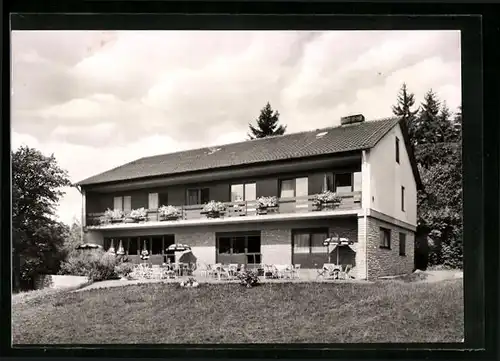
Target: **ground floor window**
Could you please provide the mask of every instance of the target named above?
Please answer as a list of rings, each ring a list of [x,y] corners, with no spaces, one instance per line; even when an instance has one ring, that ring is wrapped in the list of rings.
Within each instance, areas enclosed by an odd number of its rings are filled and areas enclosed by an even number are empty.
[[[229,264],[229,263],[248,264],[261,264],[261,238],[260,231],[253,231],[255,232],[221,233],[216,234],[217,243],[216,258],[217,262]]]
[[[117,252],[121,241],[126,255],[133,256],[139,256],[141,251],[145,248],[151,256],[163,256],[164,261],[170,259],[172,263],[176,260],[173,252],[167,252],[166,250],[170,245],[175,243],[175,235],[143,235],[145,236],[127,237],[105,237],[103,246],[105,251],[108,251],[112,243],[116,252]]]
[[[318,228],[316,229],[300,229],[292,231],[292,262],[295,264],[299,264],[304,268],[315,268],[323,264],[328,262],[328,250],[323,244],[324,240],[328,237],[328,228]]]

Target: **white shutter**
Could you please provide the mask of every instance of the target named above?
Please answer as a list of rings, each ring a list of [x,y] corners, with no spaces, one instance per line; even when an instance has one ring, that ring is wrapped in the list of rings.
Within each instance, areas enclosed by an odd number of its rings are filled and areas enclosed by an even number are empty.
[[[131,196],[124,196],[123,199],[123,211],[126,212],[130,212],[131,210]]]
[[[121,197],[114,197],[114,209],[123,210],[123,198]]]
[[[159,197],[158,193],[149,193],[148,205],[148,209],[154,210],[152,209],[158,209]]]

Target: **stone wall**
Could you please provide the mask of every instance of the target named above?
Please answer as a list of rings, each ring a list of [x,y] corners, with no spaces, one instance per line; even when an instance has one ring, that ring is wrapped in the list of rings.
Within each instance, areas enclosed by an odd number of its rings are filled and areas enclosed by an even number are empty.
[[[35,278],[35,289],[52,288],[64,288],[77,289],[82,287],[91,283],[88,278],[83,276],[61,275],[40,275]]]
[[[371,217],[367,217],[368,228],[367,251],[366,255],[368,272],[368,279],[373,279],[378,277],[398,275],[412,273],[414,266],[414,232],[404,228]],[[390,249],[380,248],[380,226],[391,230],[391,241]],[[405,257],[399,254],[399,232],[406,233],[406,238]]]

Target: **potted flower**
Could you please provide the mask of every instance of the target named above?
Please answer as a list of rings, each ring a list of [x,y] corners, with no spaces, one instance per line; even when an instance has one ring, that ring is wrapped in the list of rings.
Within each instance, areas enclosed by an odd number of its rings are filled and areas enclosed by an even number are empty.
[[[194,278],[190,277],[188,280],[180,282],[180,287],[186,288],[184,287],[191,288],[195,288],[199,286],[199,284]]]
[[[132,210],[128,216],[128,219],[130,219],[134,221],[134,222],[145,221],[147,217],[147,212],[145,208],[143,207],[141,207],[141,208],[133,210]]]
[[[217,218],[221,216],[224,211],[225,211],[226,207],[224,204],[225,203],[214,201],[213,200],[208,203],[204,205],[202,212],[203,213],[207,215],[207,218]]]
[[[158,210],[160,218],[160,220],[176,220],[180,218],[181,216],[181,211],[176,207],[169,205],[167,206],[161,206]]]
[[[122,210],[117,209],[111,210],[112,209],[107,209],[104,214],[104,218],[105,222],[109,222],[113,223],[122,222],[124,217],[124,214]]]
[[[273,196],[269,196],[271,197],[259,197],[257,200],[257,213],[260,214],[267,214],[268,211],[276,209],[278,206],[278,202],[277,197]]]
[[[342,202],[342,198],[340,196],[333,192],[329,191],[325,191],[323,192],[315,195],[313,199],[313,204],[318,210],[322,210],[326,208],[331,209],[335,208]]]

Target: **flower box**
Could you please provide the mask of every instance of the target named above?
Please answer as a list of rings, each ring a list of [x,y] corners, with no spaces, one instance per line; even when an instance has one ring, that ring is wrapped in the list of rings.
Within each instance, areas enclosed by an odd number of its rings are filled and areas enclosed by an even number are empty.
[[[278,201],[276,197],[272,196],[270,197],[259,197],[257,200],[257,204],[256,211],[257,209],[257,214],[266,214],[270,212],[273,212],[278,209]]]
[[[316,210],[331,210],[337,208],[340,203],[342,202],[342,198],[340,196],[333,192],[329,191],[326,191],[319,194],[316,194],[313,199],[313,204],[316,208]]]
[[[141,222],[146,220],[147,218],[147,210],[143,207],[141,207],[141,208],[133,210],[132,210],[128,216],[128,218],[130,218],[137,222]]]
[[[205,205],[204,204],[203,210],[200,212],[208,217],[206,218],[218,218],[223,215],[226,209],[226,207],[224,203],[215,201],[210,201],[210,202]]]
[[[176,207],[169,205],[167,206],[161,206],[158,210],[159,217],[160,221],[164,221],[175,220],[181,218],[182,214],[181,210],[180,210]]]
[[[103,217],[101,219],[101,223],[118,223],[123,221],[124,214],[122,210],[117,209],[111,210],[112,209],[107,209],[104,213]]]

